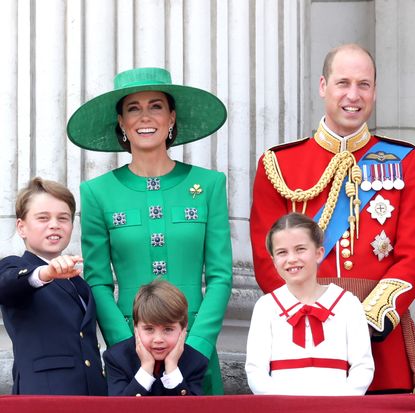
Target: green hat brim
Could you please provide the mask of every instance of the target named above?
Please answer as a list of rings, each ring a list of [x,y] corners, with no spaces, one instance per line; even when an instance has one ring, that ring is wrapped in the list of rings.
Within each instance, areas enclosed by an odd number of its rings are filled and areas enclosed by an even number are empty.
[[[212,134],[223,125],[227,117],[227,112],[223,103],[214,95],[204,90],[188,86],[168,84],[133,86],[108,92],[94,98],[85,103],[78,109],[74,113],[69,120],[67,127],[67,133],[70,140],[76,145],[85,149],[106,152],[121,152],[125,150],[119,144],[115,129],[118,123],[116,105],[120,99],[130,94],[143,91],[158,91],[170,94],[175,100],[176,121],[178,133],[172,147],[196,141]]]

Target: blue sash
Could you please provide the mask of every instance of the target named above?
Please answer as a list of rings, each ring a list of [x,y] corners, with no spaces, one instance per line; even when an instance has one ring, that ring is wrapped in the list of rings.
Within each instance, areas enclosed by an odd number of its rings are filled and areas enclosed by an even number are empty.
[[[348,229],[349,225],[348,220],[350,208],[350,200],[345,191],[345,186],[348,179],[344,179],[339,195],[338,200],[331,219],[325,232],[324,246],[325,250],[324,258],[327,256],[344,232]],[[399,145],[399,144],[383,141],[381,141],[370,148],[362,157],[358,164],[361,169],[362,169],[363,164],[369,165],[380,162],[377,160],[364,159],[368,153],[380,152],[381,151],[385,153],[392,153],[403,160],[405,157],[413,148]],[[376,191],[372,189],[366,192],[359,190],[359,198],[361,202],[360,211],[364,210],[363,209],[376,192]],[[324,207],[324,205],[313,218],[317,223],[322,214]],[[396,162],[396,160],[391,161],[386,161],[383,163],[387,163]]]

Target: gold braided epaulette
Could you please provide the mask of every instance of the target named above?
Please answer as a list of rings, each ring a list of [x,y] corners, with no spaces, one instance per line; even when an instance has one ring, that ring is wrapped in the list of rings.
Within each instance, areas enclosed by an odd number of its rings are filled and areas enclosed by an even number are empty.
[[[314,199],[333,181],[331,186],[330,191],[321,216],[319,220],[318,225],[325,231],[333,214],[344,179],[349,173],[349,181],[346,186],[346,191],[347,195],[350,199],[350,214],[349,221],[353,238],[355,227],[358,235],[359,217],[359,210],[358,187],[362,178],[361,172],[352,153],[348,151],[344,151],[334,155],[318,181],[313,187],[305,190],[298,188],[293,190],[288,187],[284,179],[281,171],[274,151],[269,150],[264,153],[263,162],[266,175],[273,186],[279,193],[283,197],[292,201],[292,210],[295,211],[297,202],[303,202],[302,214],[306,212],[307,201]]]
[[[399,324],[400,320],[399,314],[397,313],[395,304],[398,296],[412,288],[411,284],[405,281],[397,279],[382,279],[366,298],[363,302],[363,305],[368,323],[376,330],[382,332],[384,329],[384,321],[386,316],[391,321],[394,328]]]

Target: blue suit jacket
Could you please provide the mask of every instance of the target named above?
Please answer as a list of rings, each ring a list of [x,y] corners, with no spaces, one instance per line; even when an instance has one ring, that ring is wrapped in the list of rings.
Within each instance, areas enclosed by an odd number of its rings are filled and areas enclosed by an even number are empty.
[[[29,275],[38,267],[47,263],[27,250],[22,257],[10,256],[0,261],[0,301],[4,324],[13,344],[14,359],[13,374],[13,394],[83,395],[107,395],[106,381],[103,374],[96,333],[96,317],[95,304],[89,287],[81,277],[76,277],[71,280],[56,280],[40,288],[33,288],[28,281]],[[84,307],[79,297],[81,296],[86,306]]]
[[[172,389],[166,389],[160,379],[163,372],[163,368],[160,369],[160,375],[155,376],[156,380],[149,391],[139,384],[134,377],[141,365],[135,349],[135,338],[131,337],[116,344],[105,351],[103,356],[104,358],[108,381],[108,391],[110,396],[116,396],[149,395],[158,396],[199,395],[203,395],[202,386],[203,378],[208,365],[208,359],[196,350],[186,344],[182,355],[179,360],[178,365],[183,377],[183,381],[176,387]]]

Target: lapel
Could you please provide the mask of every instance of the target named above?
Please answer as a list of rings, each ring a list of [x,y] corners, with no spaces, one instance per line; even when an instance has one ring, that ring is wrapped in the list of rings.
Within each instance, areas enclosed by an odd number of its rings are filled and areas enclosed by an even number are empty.
[[[72,280],[66,279],[57,279],[52,282],[58,287],[62,289],[68,294],[71,296],[71,297],[77,304],[82,310],[85,313],[85,309],[80,299],[79,294],[75,285],[72,278]],[[84,303],[87,305],[87,302]]]

